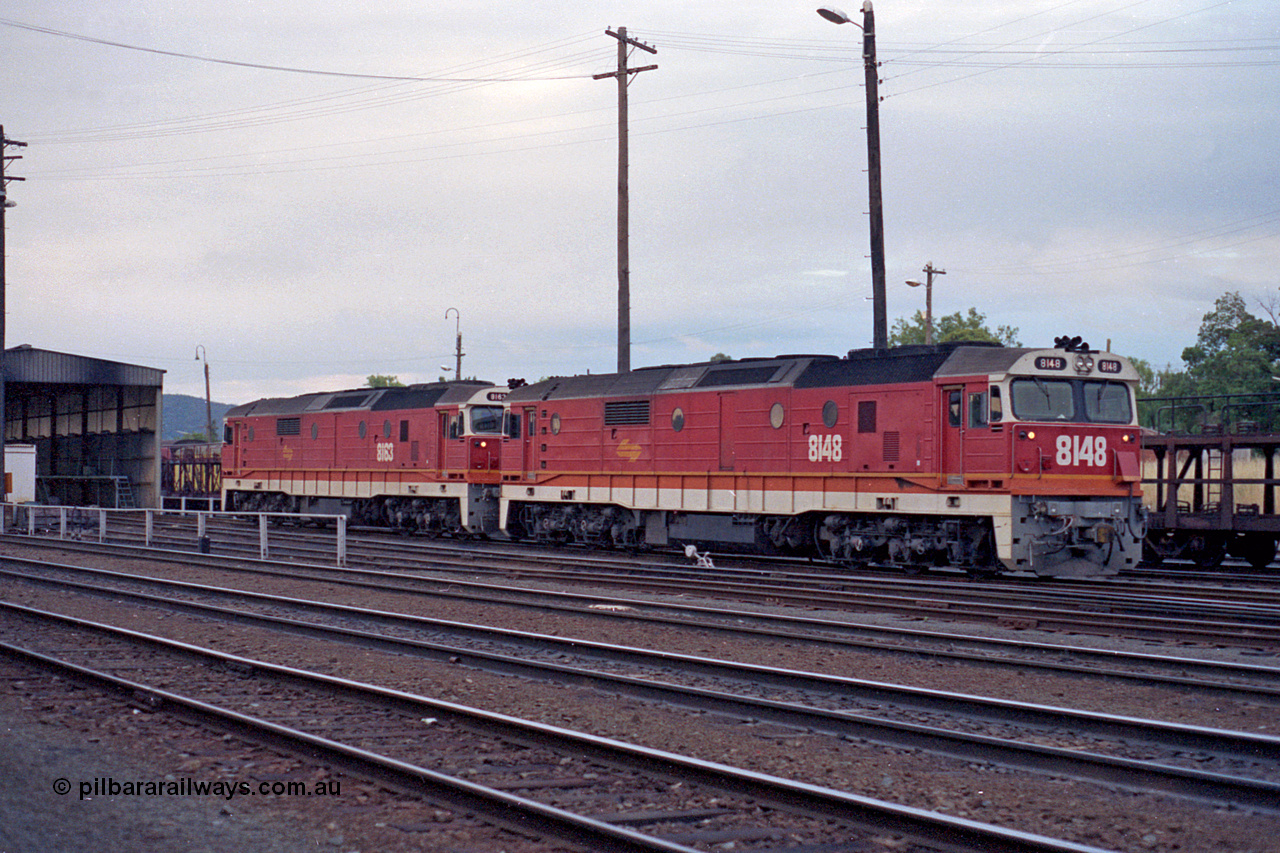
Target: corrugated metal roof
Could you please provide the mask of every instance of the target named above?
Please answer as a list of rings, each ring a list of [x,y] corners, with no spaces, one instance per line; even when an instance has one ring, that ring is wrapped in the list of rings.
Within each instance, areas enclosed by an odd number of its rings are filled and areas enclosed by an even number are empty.
[[[27,344],[5,350],[4,371],[6,382],[44,384],[119,385],[162,387],[164,370],[33,348]]]

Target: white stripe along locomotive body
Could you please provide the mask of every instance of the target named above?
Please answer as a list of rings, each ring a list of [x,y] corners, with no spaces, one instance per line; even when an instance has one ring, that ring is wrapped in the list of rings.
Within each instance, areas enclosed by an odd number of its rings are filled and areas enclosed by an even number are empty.
[[[227,471],[229,507],[272,502],[300,510],[344,507],[358,518],[434,532],[504,533],[517,538],[617,546],[696,544],[704,548],[813,555],[840,562],[873,562],[910,567],[957,565],[976,572],[1010,569],[1050,576],[1109,574],[1140,559],[1143,530],[1134,368],[1120,356],[965,344],[851,352],[847,357],[801,356],[640,369],[628,373],[555,378],[510,389],[443,391],[428,412],[395,408],[399,429],[392,458],[416,435],[421,450],[414,466],[385,462],[356,442],[333,442],[328,468],[300,470],[286,459],[288,444],[318,441],[329,427],[301,425],[297,437],[269,437],[280,446],[260,458],[265,465]],[[484,420],[488,433],[471,428],[470,408],[494,405],[487,397],[502,397],[501,418]],[[240,417],[274,418],[271,405],[228,417],[234,427]]]

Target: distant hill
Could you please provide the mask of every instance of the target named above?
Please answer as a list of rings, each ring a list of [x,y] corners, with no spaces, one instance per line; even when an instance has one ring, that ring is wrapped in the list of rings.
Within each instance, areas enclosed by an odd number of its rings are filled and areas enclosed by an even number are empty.
[[[162,441],[167,442],[175,441],[185,435],[196,433],[203,434],[206,430],[206,406],[204,398],[181,394],[164,393],[163,398],[163,410]],[[216,432],[221,436],[222,418],[233,405],[214,401],[210,404]]]

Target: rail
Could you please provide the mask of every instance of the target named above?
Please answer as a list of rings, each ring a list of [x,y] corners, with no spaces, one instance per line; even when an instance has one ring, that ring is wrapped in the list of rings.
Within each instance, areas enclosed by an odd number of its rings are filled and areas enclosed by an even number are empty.
[[[306,514],[275,512],[235,512],[200,510],[124,509],[56,505],[2,503],[0,507],[0,534],[23,533],[32,536],[56,533],[59,539],[83,539],[95,537],[101,544],[108,542],[108,529],[123,529],[128,522],[141,517],[146,547],[152,547],[157,539],[156,522],[158,518],[195,516],[195,545],[203,553],[210,553],[211,542],[208,532],[209,518],[257,519],[260,560],[270,559],[271,547],[269,532],[272,518],[298,523],[333,520],[335,529],[335,562],[340,568],[347,564],[347,517],[342,515]]]

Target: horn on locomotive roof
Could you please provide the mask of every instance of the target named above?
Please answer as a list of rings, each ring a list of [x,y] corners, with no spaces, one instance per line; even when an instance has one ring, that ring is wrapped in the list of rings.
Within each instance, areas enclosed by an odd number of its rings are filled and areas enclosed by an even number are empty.
[[[1055,337],[1054,342],[1055,348],[1059,348],[1069,352],[1090,352],[1089,344],[1083,340],[1081,336],[1064,336]]]

